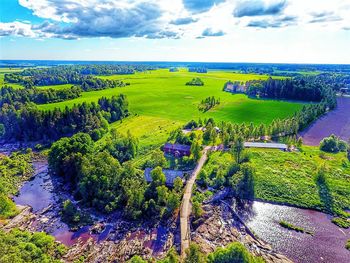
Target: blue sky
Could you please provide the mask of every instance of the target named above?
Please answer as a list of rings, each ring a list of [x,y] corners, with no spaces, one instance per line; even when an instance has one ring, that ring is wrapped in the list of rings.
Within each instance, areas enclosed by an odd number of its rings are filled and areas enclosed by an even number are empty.
[[[149,61],[205,61],[228,62],[275,62],[298,63],[350,63],[350,0],[196,0],[76,0],[1,0],[0,15],[0,59],[110,60]]]

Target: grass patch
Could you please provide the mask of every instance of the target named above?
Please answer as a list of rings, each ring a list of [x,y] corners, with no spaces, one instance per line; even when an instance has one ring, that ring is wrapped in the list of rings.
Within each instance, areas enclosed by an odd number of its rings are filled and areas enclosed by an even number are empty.
[[[279,224],[281,226],[284,228],[298,232],[305,233],[312,235],[313,235],[313,233],[304,229],[304,228],[299,227],[285,221],[280,221]]]
[[[350,229],[350,220],[346,218],[341,217],[337,217],[332,219],[332,223],[333,223],[338,226],[342,228],[348,229],[349,227]]]
[[[347,249],[350,251],[350,239],[349,239],[346,244],[345,247]]]
[[[320,150],[316,147],[305,147],[302,152],[283,152],[278,150],[258,149],[251,149],[251,163],[254,167],[256,171],[255,180],[255,197],[259,199],[264,200],[281,203],[285,203],[301,207],[317,209],[325,212],[338,214],[342,215],[345,214],[344,210],[350,207],[350,166],[344,166],[342,162],[347,162],[345,153],[332,154],[326,153],[326,159],[320,158]],[[325,175],[326,181],[323,183],[316,179],[319,168],[325,166]]]

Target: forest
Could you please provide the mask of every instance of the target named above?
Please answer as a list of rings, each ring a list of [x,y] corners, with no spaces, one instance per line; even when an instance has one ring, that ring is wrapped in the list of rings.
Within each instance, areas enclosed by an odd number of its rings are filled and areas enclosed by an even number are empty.
[[[168,188],[165,184],[165,177],[160,166],[155,167],[151,172],[152,182],[148,184],[144,178],[143,172],[134,167],[131,163],[127,161],[135,157],[137,150],[137,141],[133,136],[129,134],[125,137],[114,130],[112,130],[104,145],[96,146],[88,134],[79,133],[69,138],[63,138],[54,143],[51,148],[49,154],[49,167],[55,174],[62,177],[73,186],[75,197],[86,205],[106,213],[110,213],[118,209],[123,209],[125,216],[131,219],[168,217],[179,207],[182,193],[182,180],[179,178],[176,179],[172,188]],[[165,163],[164,156],[160,155],[158,160],[152,160],[158,164]]]
[[[96,140],[108,131],[108,122],[113,122],[124,118],[129,115],[127,98],[123,95],[118,95],[109,99],[102,97],[97,104],[93,102],[89,104],[84,102],[71,108],[67,107],[63,110],[56,108],[53,110],[43,111],[38,109],[36,105],[32,103],[25,104],[18,102],[12,104],[4,103],[0,110],[0,122],[3,126],[2,138],[8,140],[29,141],[51,141],[80,132],[87,132]]]
[[[247,94],[250,96],[262,98],[282,99],[293,100],[308,101],[319,102],[331,92],[337,88],[325,81],[328,79],[321,78],[317,76],[318,77],[296,77],[292,79],[286,79],[282,80],[269,78],[268,80],[264,81],[251,81],[247,82]]]

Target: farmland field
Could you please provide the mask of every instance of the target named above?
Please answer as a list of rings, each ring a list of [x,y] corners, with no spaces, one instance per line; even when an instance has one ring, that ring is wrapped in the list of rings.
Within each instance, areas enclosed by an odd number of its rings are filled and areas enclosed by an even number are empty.
[[[21,71],[23,69],[15,68],[0,68],[0,86],[9,85],[13,87],[14,88],[22,88],[22,86],[18,84],[10,83],[12,84],[6,83],[5,83],[4,79],[4,75],[7,73],[13,73]]]
[[[217,121],[268,123],[277,118],[286,118],[302,108],[302,104],[280,101],[251,99],[242,94],[230,94],[222,90],[226,81],[244,81],[255,79],[267,79],[268,75],[243,74],[220,71],[213,71],[206,74],[192,73],[182,70],[178,72],[170,72],[164,69],[142,73],[137,73],[133,75],[122,75],[100,76],[104,79],[118,79],[131,84],[126,87],[87,92],[83,92],[82,96],[73,100],[50,104],[39,105],[40,109],[47,110],[57,107],[62,108],[72,106],[79,103],[96,101],[103,96],[109,97],[122,93],[127,95],[130,110],[132,114],[127,120],[123,120],[123,124],[119,123],[111,124],[123,132],[129,130],[139,138],[141,146],[158,144],[164,142],[169,131],[193,119],[198,120],[212,117]],[[221,99],[219,105],[205,113],[198,110],[198,106],[201,101],[210,96]],[[185,83],[195,77],[200,77],[204,82],[205,86],[186,86]],[[69,87],[70,84],[64,85],[50,86],[54,88]]]

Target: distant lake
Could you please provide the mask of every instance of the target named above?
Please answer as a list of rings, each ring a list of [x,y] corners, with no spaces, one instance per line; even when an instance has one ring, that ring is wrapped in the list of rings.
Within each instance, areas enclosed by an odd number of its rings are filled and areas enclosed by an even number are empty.
[[[338,105],[336,109],[328,113],[316,121],[312,125],[299,134],[302,136],[304,144],[313,146],[317,146],[323,138],[334,134],[338,136],[342,139],[348,141],[350,137],[350,97],[338,97],[337,100]]]

